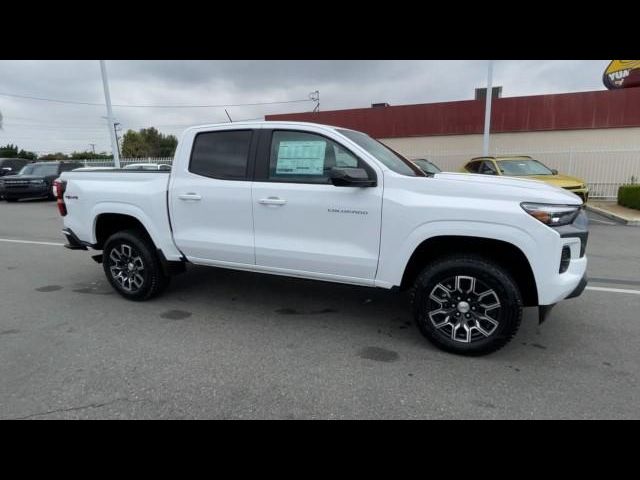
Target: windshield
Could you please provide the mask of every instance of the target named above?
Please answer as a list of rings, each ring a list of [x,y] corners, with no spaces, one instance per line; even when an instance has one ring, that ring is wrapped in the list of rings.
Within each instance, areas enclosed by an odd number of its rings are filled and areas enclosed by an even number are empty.
[[[21,175],[47,176],[53,175],[57,174],[58,170],[58,164],[29,164],[22,168],[19,173]]]
[[[440,173],[441,171],[436,165],[427,160],[423,159],[417,159],[413,161],[416,164],[424,171],[431,174]]]
[[[510,160],[498,160],[497,163],[503,175],[519,176],[538,175],[553,175],[553,172],[540,162],[533,159],[514,159]]]
[[[339,132],[360,146],[391,170],[397,173],[408,176],[423,176],[424,174],[408,160],[407,160],[380,142],[363,133],[355,131],[349,130],[338,129]]]

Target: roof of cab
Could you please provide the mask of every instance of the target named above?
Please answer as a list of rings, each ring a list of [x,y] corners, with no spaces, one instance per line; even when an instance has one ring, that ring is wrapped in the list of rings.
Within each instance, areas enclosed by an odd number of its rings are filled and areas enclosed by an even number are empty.
[[[309,126],[318,127],[326,129],[335,130],[339,129],[344,130],[351,130],[349,129],[320,123],[293,121],[282,121],[278,120],[274,121],[262,120],[252,120],[250,121],[226,122],[220,123],[196,125],[190,127],[186,130],[196,130],[208,128],[213,128],[217,127],[234,125],[235,126],[262,126],[266,125],[271,126],[302,126],[300,127]]]

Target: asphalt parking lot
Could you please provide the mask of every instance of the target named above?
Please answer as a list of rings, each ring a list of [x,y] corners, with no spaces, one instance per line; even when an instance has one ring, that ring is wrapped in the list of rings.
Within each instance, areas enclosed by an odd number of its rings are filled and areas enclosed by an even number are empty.
[[[412,323],[405,295],[363,288],[191,266],[186,274],[176,277],[164,296],[146,303],[128,302],[113,292],[89,252],[75,252],[62,248],[61,221],[53,202],[33,201],[0,205],[0,419],[155,418],[263,418],[286,419],[329,418],[525,418],[640,418],[640,230],[593,215],[588,249],[590,286],[581,297],[557,305],[546,323],[538,327],[536,309],[527,309],[521,330],[513,342],[495,354],[479,358],[465,358],[441,352],[424,340]]]

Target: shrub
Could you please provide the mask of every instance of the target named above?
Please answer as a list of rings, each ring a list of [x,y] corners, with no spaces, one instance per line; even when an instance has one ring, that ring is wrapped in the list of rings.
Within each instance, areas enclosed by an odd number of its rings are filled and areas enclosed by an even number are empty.
[[[634,184],[630,185],[623,185],[619,187],[618,194],[618,204],[623,206],[640,210],[640,184]]]

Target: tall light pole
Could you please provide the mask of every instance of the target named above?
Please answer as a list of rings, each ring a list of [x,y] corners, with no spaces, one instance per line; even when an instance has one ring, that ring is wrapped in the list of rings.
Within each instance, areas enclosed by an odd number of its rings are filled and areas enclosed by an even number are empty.
[[[115,168],[120,168],[120,161],[115,129],[115,122],[113,116],[106,68],[105,61],[100,59],[100,63],[105,99],[107,110],[107,119],[114,161]]]
[[[492,90],[493,61],[494,60],[489,60],[488,64],[487,83],[485,110],[484,132],[483,143],[483,156],[488,156],[489,152],[489,139],[491,119]]]

